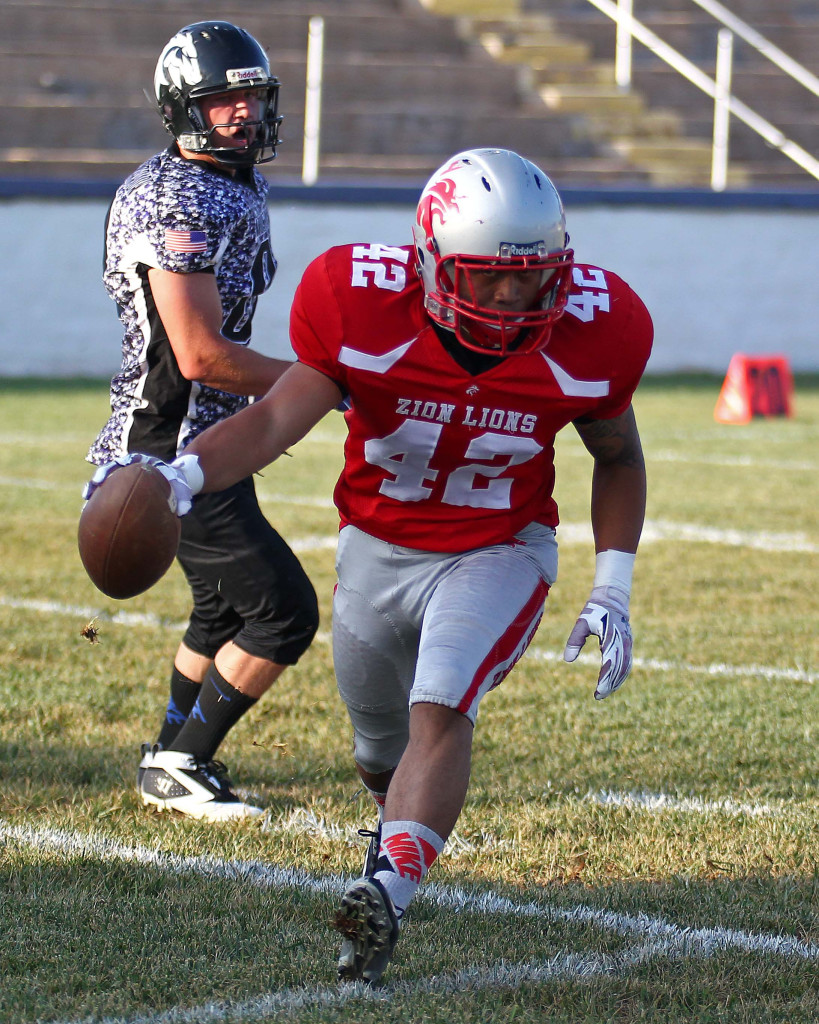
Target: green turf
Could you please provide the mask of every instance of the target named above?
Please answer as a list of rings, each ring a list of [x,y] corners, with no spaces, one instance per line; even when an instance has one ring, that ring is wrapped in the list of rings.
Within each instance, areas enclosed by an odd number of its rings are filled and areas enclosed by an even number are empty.
[[[607,702],[593,702],[594,660],[562,663],[562,646],[590,587],[594,561],[590,543],[565,540],[559,577],[531,651],[481,707],[470,793],[456,832],[413,907],[382,991],[339,990],[334,980],[335,935],[327,926],[344,877],[357,872],[364,849],[356,830],[374,817],[353,773],[347,717],[335,691],[329,645],[334,552],[325,547],[301,555],[319,593],[323,625],[314,647],[238,725],[220,750],[237,781],[268,808],[262,824],[207,825],[144,811],[133,790],[139,743],[155,735],[164,706],[170,663],[188,607],[187,588],[177,567],[150,592],[125,603],[105,599],[86,579],[75,548],[85,450],[107,412],[107,392],[102,382],[1,381],[0,399],[0,1021],[154,1021],[447,1022],[814,1022],[819,1019],[819,799],[819,616],[816,495],[819,381],[798,379],[795,417],[726,427],[712,420],[720,381],[708,378],[647,379],[635,402],[649,468],[648,537],[638,557],[632,606],[637,664],[625,687]],[[329,501],[340,458],[343,421],[335,413],[257,482],[268,515],[291,542],[331,537],[338,525]],[[570,430],[558,439],[558,494],[566,535],[588,519],[590,460]],[[474,901],[487,892],[507,897],[509,904],[482,911]],[[269,872],[292,867],[305,873],[302,882],[272,879]],[[235,863],[258,865],[256,879],[228,876]],[[79,634],[92,617],[101,633],[93,646]],[[788,938],[814,947],[814,956],[786,952]]]

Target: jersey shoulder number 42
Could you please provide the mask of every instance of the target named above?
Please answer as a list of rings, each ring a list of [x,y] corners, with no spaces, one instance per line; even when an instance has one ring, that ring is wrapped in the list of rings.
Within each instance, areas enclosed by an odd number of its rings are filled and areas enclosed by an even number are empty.
[[[403,265],[408,264],[409,252],[402,248],[375,243],[367,245],[355,245],[352,250],[352,270],[351,283],[352,287],[367,287],[372,284],[379,288],[399,292],[406,286],[406,272]]]
[[[610,312],[610,299],[608,285],[604,271],[598,268],[590,267],[573,267],[573,289],[566,303],[565,312],[571,314],[584,323],[588,323],[593,320],[598,312]]]

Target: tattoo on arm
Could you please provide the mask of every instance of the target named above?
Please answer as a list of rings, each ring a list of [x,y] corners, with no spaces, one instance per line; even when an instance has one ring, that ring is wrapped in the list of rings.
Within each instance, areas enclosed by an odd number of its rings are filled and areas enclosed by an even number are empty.
[[[587,449],[595,459],[603,463],[624,465],[633,468],[643,468],[644,460],[633,411],[630,407],[625,413],[612,419],[579,419],[574,422],[574,426]]]

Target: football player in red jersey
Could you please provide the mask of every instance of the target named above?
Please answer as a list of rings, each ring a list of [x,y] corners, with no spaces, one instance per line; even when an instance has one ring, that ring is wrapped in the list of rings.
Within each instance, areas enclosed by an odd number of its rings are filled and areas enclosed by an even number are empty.
[[[633,566],[645,511],[645,469],[631,400],[650,353],[653,329],[647,309],[629,286],[609,270],[573,262],[560,199],[550,179],[531,162],[510,151],[485,149],[459,153],[439,169],[421,193],[412,246],[356,244],[333,248],[310,264],[295,295],[290,334],[298,360],[261,401],[200,435],[177,462],[180,489],[215,490],[272,462],[339,403],[347,404],[345,462],[334,496],[341,518],[333,618],[334,660],[338,686],[352,721],[357,771],[382,812],[362,877],[344,893],[335,923],[343,938],[338,968],[340,978],[377,982],[391,958],[405,909],[456,823],[467,795],[473,730],[481,697],[501,683],[533,638],[557,572],[557,508],[553,495],[555,434],[571,422],[593,458],[591,516],[597,559],[591,594],[569,636],[563,657],[573,662],[589,635],[599,637],[602,661],[594,696],[602,700],[621,685],[631,668],[629,605]]]

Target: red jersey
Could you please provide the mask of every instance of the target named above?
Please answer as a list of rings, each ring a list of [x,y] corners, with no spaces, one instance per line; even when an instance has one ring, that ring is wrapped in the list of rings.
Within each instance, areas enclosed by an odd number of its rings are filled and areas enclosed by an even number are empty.
[[[612,418],[627,410],[650,353],[653,334],[650,316],[640,298],[616,275],[593,266],[575,265],[571,296],[544,352],[504,358],[485,371],[472,375],[447,352],[423,307],[423,287],[415,270],[412,247],[359,244],[333,247],[308,266],[293,301],[290,341],[299,360],[332,378],[350,398],[344,468],[333,495],[342,520],[382,540],[402,546],[434,551],[455,552],[507,541],[530,521],[556,527],[559,517],[554,497],[554,438],[558,431],[577,417]]]

